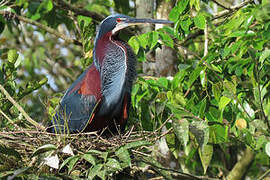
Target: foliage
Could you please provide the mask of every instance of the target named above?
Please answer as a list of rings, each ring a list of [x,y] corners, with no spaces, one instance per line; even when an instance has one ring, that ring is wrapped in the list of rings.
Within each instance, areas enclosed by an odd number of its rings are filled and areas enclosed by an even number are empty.
[[[8,165],[0,164],[0,177],[43,178],[98,178],[120,178],[127,174],[143,177],[143,169],[150,165],[153,171],[165,178],[171,179],[176,175],[190,174],[193,178],[200,176],[220,178],[229,175],[238,160],[238,154],[251,147],[253,160],[246,174],[251,179],[263,178],[267,168],[270,164],[270,83],[269,79],[270,69],[270,27],[269,2],[263,0],[257,4],[250,1],[234,9],[223,11],[220,7],[215,15],[211,8],[216,3],[194,0],[180,0],[172,9],[168,18],[174,22],[174,27],[166,26],[158,30],[130,37],[129,42],[140,62],[145,61],[147,52],[152,52],[164,45],[174,49],[178,58],[178,72],[172,77],[149,77],[139,72],[137,80],[133,87],[131,115],[128,128],[135,126],[136,131],[141,132],[164,134],[165,143],[172,157],[170,161],[177,164],[176,169],[165,168],[164,161],[158,162],[159,156],[155,149],[159,145],[154,145],[156,138],[149,140],[143,134],[137,142],[117,143],[104,149],[96,147],[81,149],[71,139],[73,154],[66,154],[62,152],[70,137],[55,138],[37,143],[28,154],[6,142],[5,137],[0,133],[0,160]],[[93,15],[86,16],[79,11],[79,7],[90,12],[94,11],[107,16],[111,8],[125,14],[134,15],[134,8],[125,1],[94,0],[90,3],[80,0],[71,1],[76,9],[60,6],[61,0],[49,0],[37,1],[18,0],[0,4],[0,82],[14,100],[20,104],[35,120],[44,124],[49,122],[63,92],[71,83],[91,62],[95,29],[100,20]],[[0,98],[1,119],[0,124],[1,132],[15,130],[19,127],[29,129],[29,124],[2,92]],[[58,170],[49,171],[50,163],[58,160]],[[67,37],[73,37],[77,43],[68,43]],[[29,18],[28,25],[19,17]],[[28,164],[31,159],[35,161],[30,168]],[[125,33],[121,34],[125,39],[130,36]],[[33,21],[45,26],[33,25]],[[66,37],[58,37],[57,32]],[[39,174],[34,173],[40,168]]]

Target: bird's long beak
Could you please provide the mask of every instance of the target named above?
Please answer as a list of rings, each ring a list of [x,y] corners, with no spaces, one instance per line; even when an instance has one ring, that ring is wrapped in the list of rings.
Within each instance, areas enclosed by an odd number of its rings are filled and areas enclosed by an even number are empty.
[[[112,34],[114,34],[120,30],[129,26],[143,24],[170,24],[174,23],[171,21],[158,19],[154,19],[138,18],[123,18],[121,22],[118,23],[114,29],[113,28]]]
[[[145,24],[170,24],[174,23],[172,21],[157,19],[144,19],[130,18],[131,19],[126,19],[124,22],[130,25]]]

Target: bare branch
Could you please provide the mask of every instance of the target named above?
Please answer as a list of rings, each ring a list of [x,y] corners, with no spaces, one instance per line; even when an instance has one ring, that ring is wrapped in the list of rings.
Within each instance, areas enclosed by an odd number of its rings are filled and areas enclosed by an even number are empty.
[[[65,2],[66,1],[60,0],[56,0],[54,1],[58,7],[65,10],[69,10],[73,12],[77,15],[81,15],[90,17],[94,19],[95,20],[100,21],[104,19],[105,17],[95,12],[90,11],[80,8],[74,6]]]
[[[227,7],[221,3],[217,0],[211,0],[219,6],[225,9],[230,10],[232,9],[229,7]]]
[[[211,20],[213,20],[226,16],[239,9],[253,2],[253,0],[248,0],[246,1],[245,1],[237,5],[231,7],[230,10],[225,10],[218,13],[214,15],[213,19]]]
[[[27,121],[33,125],[37,128],[41,130],[45,131],[45,127],[41,125],[32,119],[24,110],[9,94],[1,84],[0,85],[0,90],[7,98],[18,110],[19,111],[20,111]]]
[[[82,43],[79,41],[75,39],[70,38],[66,36],[65,35],[60,33],[52,28],[49,27],[36,21],[29,19],[23,16],[18,15],[14,13],[7,11],[0,11],[0,15],[4,15],[9,14],[13,17],[18,19],[19,20],[24,22],[30,24],[34,25],[56,36],[57,37],[61,38],[62,39],[66,42],[69,43],[73,43],[73,44],[82,46]]]

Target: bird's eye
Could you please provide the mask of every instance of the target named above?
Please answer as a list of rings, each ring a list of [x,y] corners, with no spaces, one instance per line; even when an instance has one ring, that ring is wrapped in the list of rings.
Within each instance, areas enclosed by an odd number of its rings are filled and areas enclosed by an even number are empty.
[[[121,18],[117,18],[116,21],[118,23],[120,23],[122,21]]]

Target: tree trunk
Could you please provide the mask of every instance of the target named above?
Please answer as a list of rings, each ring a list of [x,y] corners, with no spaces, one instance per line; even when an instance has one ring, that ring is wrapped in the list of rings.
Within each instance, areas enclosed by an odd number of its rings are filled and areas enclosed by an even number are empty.
[[[177,54],[175,50],[169,47],[162,45],[160,50],[160,48],[159,47],[156,51],[156,75],[159,76],[170,76],[174,75],[177,71]],[[170,1],[158,0],[157,15],[157,19],[168,19],[169,13],[176,2],[173,0]],[[162,28],[165,25],[158,24],[157,26],[156,24],[156,29]]]
[[[136,0],[136,17],[139,18],[153,18],[154,6],[154,0]],[[147,60],[152,60],[150,61],[143,62],[142,66],[143,72],[144,73],[148,75],[154,75],[155,69],[155,64],[153,61],[154,57],[153,53],[148,53],[147,56]],[[144,33],[149,32],[153,30],[153,25],[148,24],[146,25],[140,26],[142,32]]]

